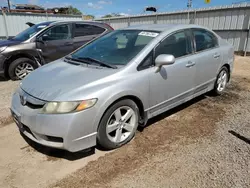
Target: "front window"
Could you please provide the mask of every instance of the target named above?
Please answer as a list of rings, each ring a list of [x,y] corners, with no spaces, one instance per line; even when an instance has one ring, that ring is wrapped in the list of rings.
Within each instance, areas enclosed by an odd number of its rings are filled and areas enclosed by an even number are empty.
[[[149,31],[135,30],[118,30],[110,33],[96,40],[80,49],[76,52],[72,54],[72,58],[77,59],[91,58],[111,65],[125,65],[137,55],[152,39],[156,37],[160,33],[153,31],[154,32]]]
[[[185,31],[180,31],[168,37],[160,43],[157,47],[155,51],[155,58],[159,55],[164,54],[168,54],[172,55],[176,58],[182,57],[192,53],[192,49],[191,42],[190,38],[188,37]]]
[[[22,42],[26,40],[27,40],[33,36],[41,30],[47,27],[50,23],[51,22],[46,22],[48,23],[43,23],[34,25],[31,27],[30,27],[22,32],[15,36],[12,40],[22,41]]]
[[[63,25],[61,25],[55,26],[49,29],[45,32],[42,34],[41,39],[43,41],[47,41],[62,40],[71,39],[71,30],[69,25],[67,24]]]

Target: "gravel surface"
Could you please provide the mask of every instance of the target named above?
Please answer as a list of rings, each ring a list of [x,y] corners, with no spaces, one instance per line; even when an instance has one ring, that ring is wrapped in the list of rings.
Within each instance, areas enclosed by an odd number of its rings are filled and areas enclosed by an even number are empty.
[[[0,127],[4,126],[12,122],[13,122],[11,117],[10,116],[10,110],[9,112],[11,98],[12,94],[15,90],[19,83],[19,81],[16,81],[14,82],[10,80],[8,81],[5,80],[0,77]]]
[[[18,82],[0,82],[1,95],[0,100],[0,140],[0,187],[58,187],[63,188],[68,187],[72,188],[89,187],[216,187],[220,188],[229,187],[250,187],[250,99],[250,58],[246,58],[237,56],[232,81],[224,95],[219,97],[207,96],[202,96],[168,112],[150,120],[147,127],[142,131],[138,131],[136,137],[127,145],[111,152],[107,152],[96,150],[95,154],[85,157],[86,154],[82,152],[74,154],[42,147],[25,141],[19,134],[16,127],[13,123],[9,124],[6,120],[2,121],[3,118],[9,119],[10,95],[18,84]]]
[[[102,157],[52,186],[61,188],[70,187],[160,187],[216,187],[220,188],[225,187],[250,187],[250,107],[250,58],[236,57],[237,61],[232,82],[227,91],[224,95],[219,97],[205,96],[192,101],[172,111],[157,117],[150,121],[149,126],[142,132],[138,132],[135,139],[129,144],[117,150]]]

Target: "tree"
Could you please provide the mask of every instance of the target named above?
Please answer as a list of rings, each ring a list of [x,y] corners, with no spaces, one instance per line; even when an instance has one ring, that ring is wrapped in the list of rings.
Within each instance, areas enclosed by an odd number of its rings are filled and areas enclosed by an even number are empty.
[[[114,17],[110,14],[108,14],[102,17],[103,18],[107,18]]]
[[[102,17],[103,18],[117,17],[123,16],[118,13],[110,13],[112,14],[108,14]]]
[[[83,16],[84,20],[92,20],[96,17],[93,15],[85,15]]]
[[[71,6],[68,7],[68,12],[69,14],[78,15],[82,15],[82,12],[78,9]]]

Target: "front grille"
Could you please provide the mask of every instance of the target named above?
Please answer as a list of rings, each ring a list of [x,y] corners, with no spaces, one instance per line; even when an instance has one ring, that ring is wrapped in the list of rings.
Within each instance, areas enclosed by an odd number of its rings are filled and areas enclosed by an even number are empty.
[[[47,141],[55,142],[62,143],[63,143],[63,138],[59,137],[47,136],[46,136],[48,140]]]
[[[32,109],[39,109],[43,108],[44,104],[45,106],[46,101],[41,100],[35,97],[34,97],[22,90],[20,90],[19,95],[21,104],[28,107]]]
[[[43,108],[44,105],[36,104],[32,104],[32,103],[27,101],[26,103],[26,107],[27,106],[32,109],[39,109]]]
[[[40,139],[44,139],[45,140],[51,142],[63,143],[63,138],[59,137],[50,136],[46,135],[42,135],[37,133],[35,133],[37,136],[38,137],[35,136],[30,129],[30,128],[23,124],[22,123],[23,131],[25,131],[32,135],[35,139],[39,140]],[[38,138],[36,138],[39,137],[39,139]]]

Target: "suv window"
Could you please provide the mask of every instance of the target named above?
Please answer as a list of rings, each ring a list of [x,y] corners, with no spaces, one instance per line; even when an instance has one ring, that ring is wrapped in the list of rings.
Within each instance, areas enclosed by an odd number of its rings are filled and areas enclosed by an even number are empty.
[[[104,32],[105,30],[104,28],[92,25],[82,24],[78,23],[80,24],[75,24],[75,35],[73,36],[78,37],[90,35],[98,35]]]
[[[58,25],[60,26],[56,26],[49,29],[44,33],[43,33],[41,37],[43,41],[47,41],[58,40],[70,39],[71,38],[71,34],[70,27],[69,25]]]
[[[184,56],[192,53],[192,50],[190,37],[188,37],[185,31],[180,31],[170,36],[165,39],[156,47],[155,52],[155,59],[158,55],[165,54],[170,54],[174,56],[176,58]]]
[[[196,47],[196,52],[202,51],[204,50],[218,46],[218,41],[216,36],[212,33],[206,30],[202,29],[195,29],[194,28],[193,33],[195,39]]]

